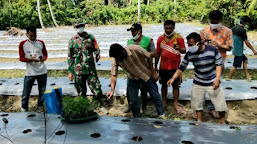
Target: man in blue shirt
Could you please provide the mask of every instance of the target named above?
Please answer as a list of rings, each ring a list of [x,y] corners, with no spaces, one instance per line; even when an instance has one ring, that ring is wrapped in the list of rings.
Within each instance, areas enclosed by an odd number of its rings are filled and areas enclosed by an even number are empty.
[[[233,36],[233,44],[234,46],[232,50],[232,54],[235,56],[232,68],[230,70],[229,74],[229,78],[230,80],[233,76],[237,68],[240,68],[243,61],[243,68],[245,72],[247,80],[251,80],[251,76],[248,71],[247,65],[248,61],[247,57],[245,56],[243,52],[244,48],[244,43],[251,49],[255,56],[257,53],[252,46],[247,38],[247,34],[245,29],[244,28],[246,25],[250,23],[251,19],[247,16],[243,16],[240,20],[240,24],[235,26],[232,28]]]
[[[206,92],[207,92],[213,104],[214,104],[215,110],[219,112],[220,118],[219,124],[225,124],[225,112],[227,109],[226,101],[225,100],[224,93],[220,85],[220,78],[222,71],[222,67],[223,63],[222,58],[218,50],[214,46],[206,45],[202,44],[200,35],[196,33],[192,33],[187,36],[188,50],[184,58],[176,72],[173,76],[167,83],[168,86],[171,86],[175,79],[181,75],[188,65],[189,62],[192,62],[194,66],[194,72],[195,70],[193,84],[191,92],[191,108],[196,111],[197,117],[197,121],[202,122],[203,107],[203,103]]]

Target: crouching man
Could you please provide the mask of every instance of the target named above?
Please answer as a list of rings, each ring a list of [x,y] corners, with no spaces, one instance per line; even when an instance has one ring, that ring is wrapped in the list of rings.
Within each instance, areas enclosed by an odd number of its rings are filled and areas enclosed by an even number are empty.
[[[115,44],[111,45],[109,53],[110,57],[116,58],[112,61],[111,80],[111,92],[107,92],[107,97],[110,98],[113,96],[116,84],[117,77],[118,67],[119,66],[125,70],[128,74],[128,79],[127,86],[130,93],[130,103],[132,111],[134,117],[140,117],[140,106],[139,102],[138,93],[140,87],[140,83],[142,83],[147,89],[147,90],[155,102],[156,110],[160,118],[165,119],[166,119],[163,107],[162,98],[158,91],[158,87],[155,81],[159,78],[158,77],[155,70],[153,69],[152,64],[152,60],[150,56],[150,53],[145,50],[141,47],[137,45],[131,45],[124,48],[120,45],[118,44]]]

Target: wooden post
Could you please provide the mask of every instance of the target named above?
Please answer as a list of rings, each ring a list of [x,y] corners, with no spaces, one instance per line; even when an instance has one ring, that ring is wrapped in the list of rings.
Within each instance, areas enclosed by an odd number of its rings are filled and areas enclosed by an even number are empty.
[[[140,2],[141,4],[140,0],[138,0],[138,23],[140,23]]]

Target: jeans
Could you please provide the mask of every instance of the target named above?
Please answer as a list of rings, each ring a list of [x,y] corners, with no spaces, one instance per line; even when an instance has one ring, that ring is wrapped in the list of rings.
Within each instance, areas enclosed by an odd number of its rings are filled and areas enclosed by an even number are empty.
[[[138,93],[140,86],[140,81],[147,89],[147,90],[152,98],[154,99],[155,103],[155,105],[157,113],[159,116],[164,114],[163,104],[162,102],[162,98],[158,91],[158,88],[155,82],[151,78],[146,82],[140,79],[136,80],[131,80],[133,79],[128,78],[128,89],[130,97],[130,104],[134,117],[140,117],[140,107],[139,102]]]
[[[140,87],[141,95],[142,105],[142,109],[146,109],[147,101],[148,103],[147,94],[147,89],[143,84],[141,81],[139,85]],[[130,103],[130,97],[128,88],[127,86],[127,90],[126,94],[128,103],[130,108],[131,108]]]
[[[43,107],[43,95],[45,91],[47,82],[47,74],[42,74],[44,75],[30,76],[25,76],[24,80],[24,84],[22,98],[22,108],[26,110],[28,110],[29,96],[31,92],[32,87],[35,81],[36,80],[37,80],[39,93],[38,98],[38,108]]]

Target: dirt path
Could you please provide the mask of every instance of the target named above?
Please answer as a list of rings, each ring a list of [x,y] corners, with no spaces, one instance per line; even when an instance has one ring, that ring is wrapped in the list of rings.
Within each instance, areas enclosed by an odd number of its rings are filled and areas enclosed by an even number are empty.
[[[228,111],[226,117],[227,120],[229,124],[244,125],[248,125],[257,124],[257,100],[246,100],[242,101],[237,101],[227,102],[228,107]],[[108,111],[102,111],[99,109],[96,111],[98,112],[100,116],[105,115],[111,116],[128,117],[132,117],[132,113],[123,113],[123,110],[127,104],[126,97],[122,96],[114,97],[106,107]],[[190,107],[190,101],[180,101],[180,102],[183,106],[185,113],[183,114],[177,114],[172,106],[173,101],[169,99],[167,108],[165,111],[168,118],[168,119],[177,120],[188,120],[192,121],[196,120],[192,118],[193,111]],[[20,111],[21,103],[21,96],[0,96],[0,106],[2,112],[16,112]],[[152,114],[148,117],[154,118],[158,117],[157,116],[153,102],[149,99],[150,102],[148,103],[147,108],[150,112]],[[31,97],[29,103],[29,111],[35,111],[36,109],[37,101],[37,97]],[[217,123],[218,123],[218,119],[214,119],[207,113],[209,112],[205,112],[204,115],[204,122]]]

